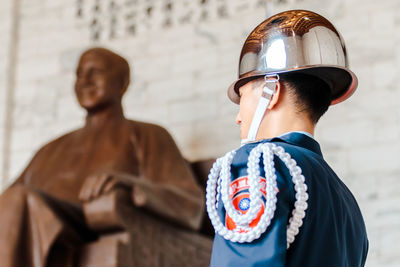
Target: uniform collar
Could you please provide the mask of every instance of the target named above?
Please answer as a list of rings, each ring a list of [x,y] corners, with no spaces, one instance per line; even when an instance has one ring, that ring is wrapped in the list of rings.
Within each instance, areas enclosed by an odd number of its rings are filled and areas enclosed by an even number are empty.
[[[320,146],[316,140],[311,136],[311,137],[308,135],[302,132],[290,132],[279,136],[279,137],[272,138],[271,141],[282,141],[293,145],[302,147],[314,152],[322,156],[322,154]]]
[[[313,135],[310,133],[303,131],[290,131],[292,132],[287,132],[282,134],[279,136],[277,137],[281,137],[288,134],[294,133],[298,133],[303,134],[313,139],[314,139]]]

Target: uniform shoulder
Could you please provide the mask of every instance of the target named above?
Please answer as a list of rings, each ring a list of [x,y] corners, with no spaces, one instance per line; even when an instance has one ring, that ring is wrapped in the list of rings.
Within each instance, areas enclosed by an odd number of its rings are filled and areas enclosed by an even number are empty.
[[[273,138],[270,142],[274,144],[283,148],[285,152],[289,153],[291,157],[300,163],[308,164],[305,161],[306,159],[320,161],[324,161],[320,147],[318,143],[315,139],[303,136],[301,140],[295,140],[287,139],[289,140],[284,140],[280,138]]]
[[[318,155],[313,152],[301,146],[285,142],[279,139],[267,139],[259,142],[251,143],[245,145],[238,149],[234,158],[233,162],[234,166],[242,168],[247,168],[249,159],[250,152],[259,145],[266,144],[270,143],[283,148],[284,151],[290,155],[290,158],[294,159],[299,167],[301,168],[308,174],[310,170],[310,159],[315,157]],[[280,157],[274,154],[274,167],[276,172],[280,174],[278,177],[279,179],[283,178],[291,185],[291,176],[289,172],[288,167]],[[262,159],[262,155],[260,155],[260,160],[259,162],[261,170],[264,168],[264,162]]]
[[[255,148],[259,145],[268,143],[277,145],[278,146],[282,147],[285,151],[289,153],[289,151],[298,153],[298,152],[302,151],[303,148],[283,141],[278,139],[267,139],[257,142],[249,143],[240,147],[240,148],[236,150],[236,154],[242,155],[246,155],[248,156],[254,148]]]

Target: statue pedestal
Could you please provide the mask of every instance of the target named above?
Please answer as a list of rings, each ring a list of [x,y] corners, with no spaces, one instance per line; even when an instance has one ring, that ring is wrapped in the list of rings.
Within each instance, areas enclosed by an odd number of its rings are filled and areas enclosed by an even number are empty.
[[[118,188],[109,194],[84,205],[84,211],[87,222],[90,228],[101,234],[99,239],[86,245],[79,251],[78,266],[86,267],[97,266],[105,267],[162,266],[209,266],[212,244],[212,239],[171,224],[134,207],[128,191],[122,188]]]

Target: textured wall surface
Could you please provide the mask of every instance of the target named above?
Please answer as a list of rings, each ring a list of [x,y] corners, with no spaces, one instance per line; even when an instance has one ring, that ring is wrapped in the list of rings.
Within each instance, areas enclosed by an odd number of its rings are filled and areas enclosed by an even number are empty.
[[[9,155],[9,151],[5,151],[6,147],[4,144],[5,141],[8,137],[6,133],[5,128],[7,128],[6,121],[6,115],[10,112],[6,112],[8,103],[7,99],[9,95],[8,92],[11,90],[7,90],[10,86],[9,82],[10,82],[12,75],[10,72],[10,68],[11,64],[9,54],[10,50],[10,46],[12,42],[12,26],[13,22],[12,13],[12,1],[2,1],[0,7],[0,16],[1,20],[0,27],[0,48],[0,101],[0,145],[0,173],[3,174],[4,164],[4,155]],[[2,185],[5,181],[0,176],[0,182]]]
[[[0,11],[0,102],[0,170],[3,189],[17,177],[37,149],[54,138],[83,124],[84,113],[77,104],[73,92],[74,72],[79,54],[88,47],[98,45],[113,49],[128,59],[132,67],[132,84],[124,99],[126,117],[159,123],[171,132],[186,157],[192,159],[220,156],[239,144],[239,128],[233,123],[238,107],[230,103],[226,95],[226,88],[236,78],[239,52],[247,34],[269,14],[287,9],[302,8],[319,12],[332,21],[344,37],[350,57],[351,68],[359,76],[359,88],[353,97],[345,103],[331,108],[317,128],[316,137],[320,141],[326,159],[350,188],[359,202],[366,221],[370,242],[370,250],[367,266],[398,266],[400,245],[400,161],[397,157],[400,152],[400,108],[398,103],[400,88],[395,78],[400,76],[400,12],[400,2],[396,0],[383,0],[378,2],[371,0],[299,0],[295,1],[239,0],[151,0],[78,0],[74,1],[28,0],[1,0]]]

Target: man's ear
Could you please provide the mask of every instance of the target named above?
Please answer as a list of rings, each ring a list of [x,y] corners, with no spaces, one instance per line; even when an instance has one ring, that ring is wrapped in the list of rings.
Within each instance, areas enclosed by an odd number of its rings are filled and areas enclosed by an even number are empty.
[[[278,81],[276,84],[275,91],[274,95],[273,95],[268,107],[268,109],[272,110],[277,104],[280,98],[281,94],[281,87],[282,87],[280,82]]]

